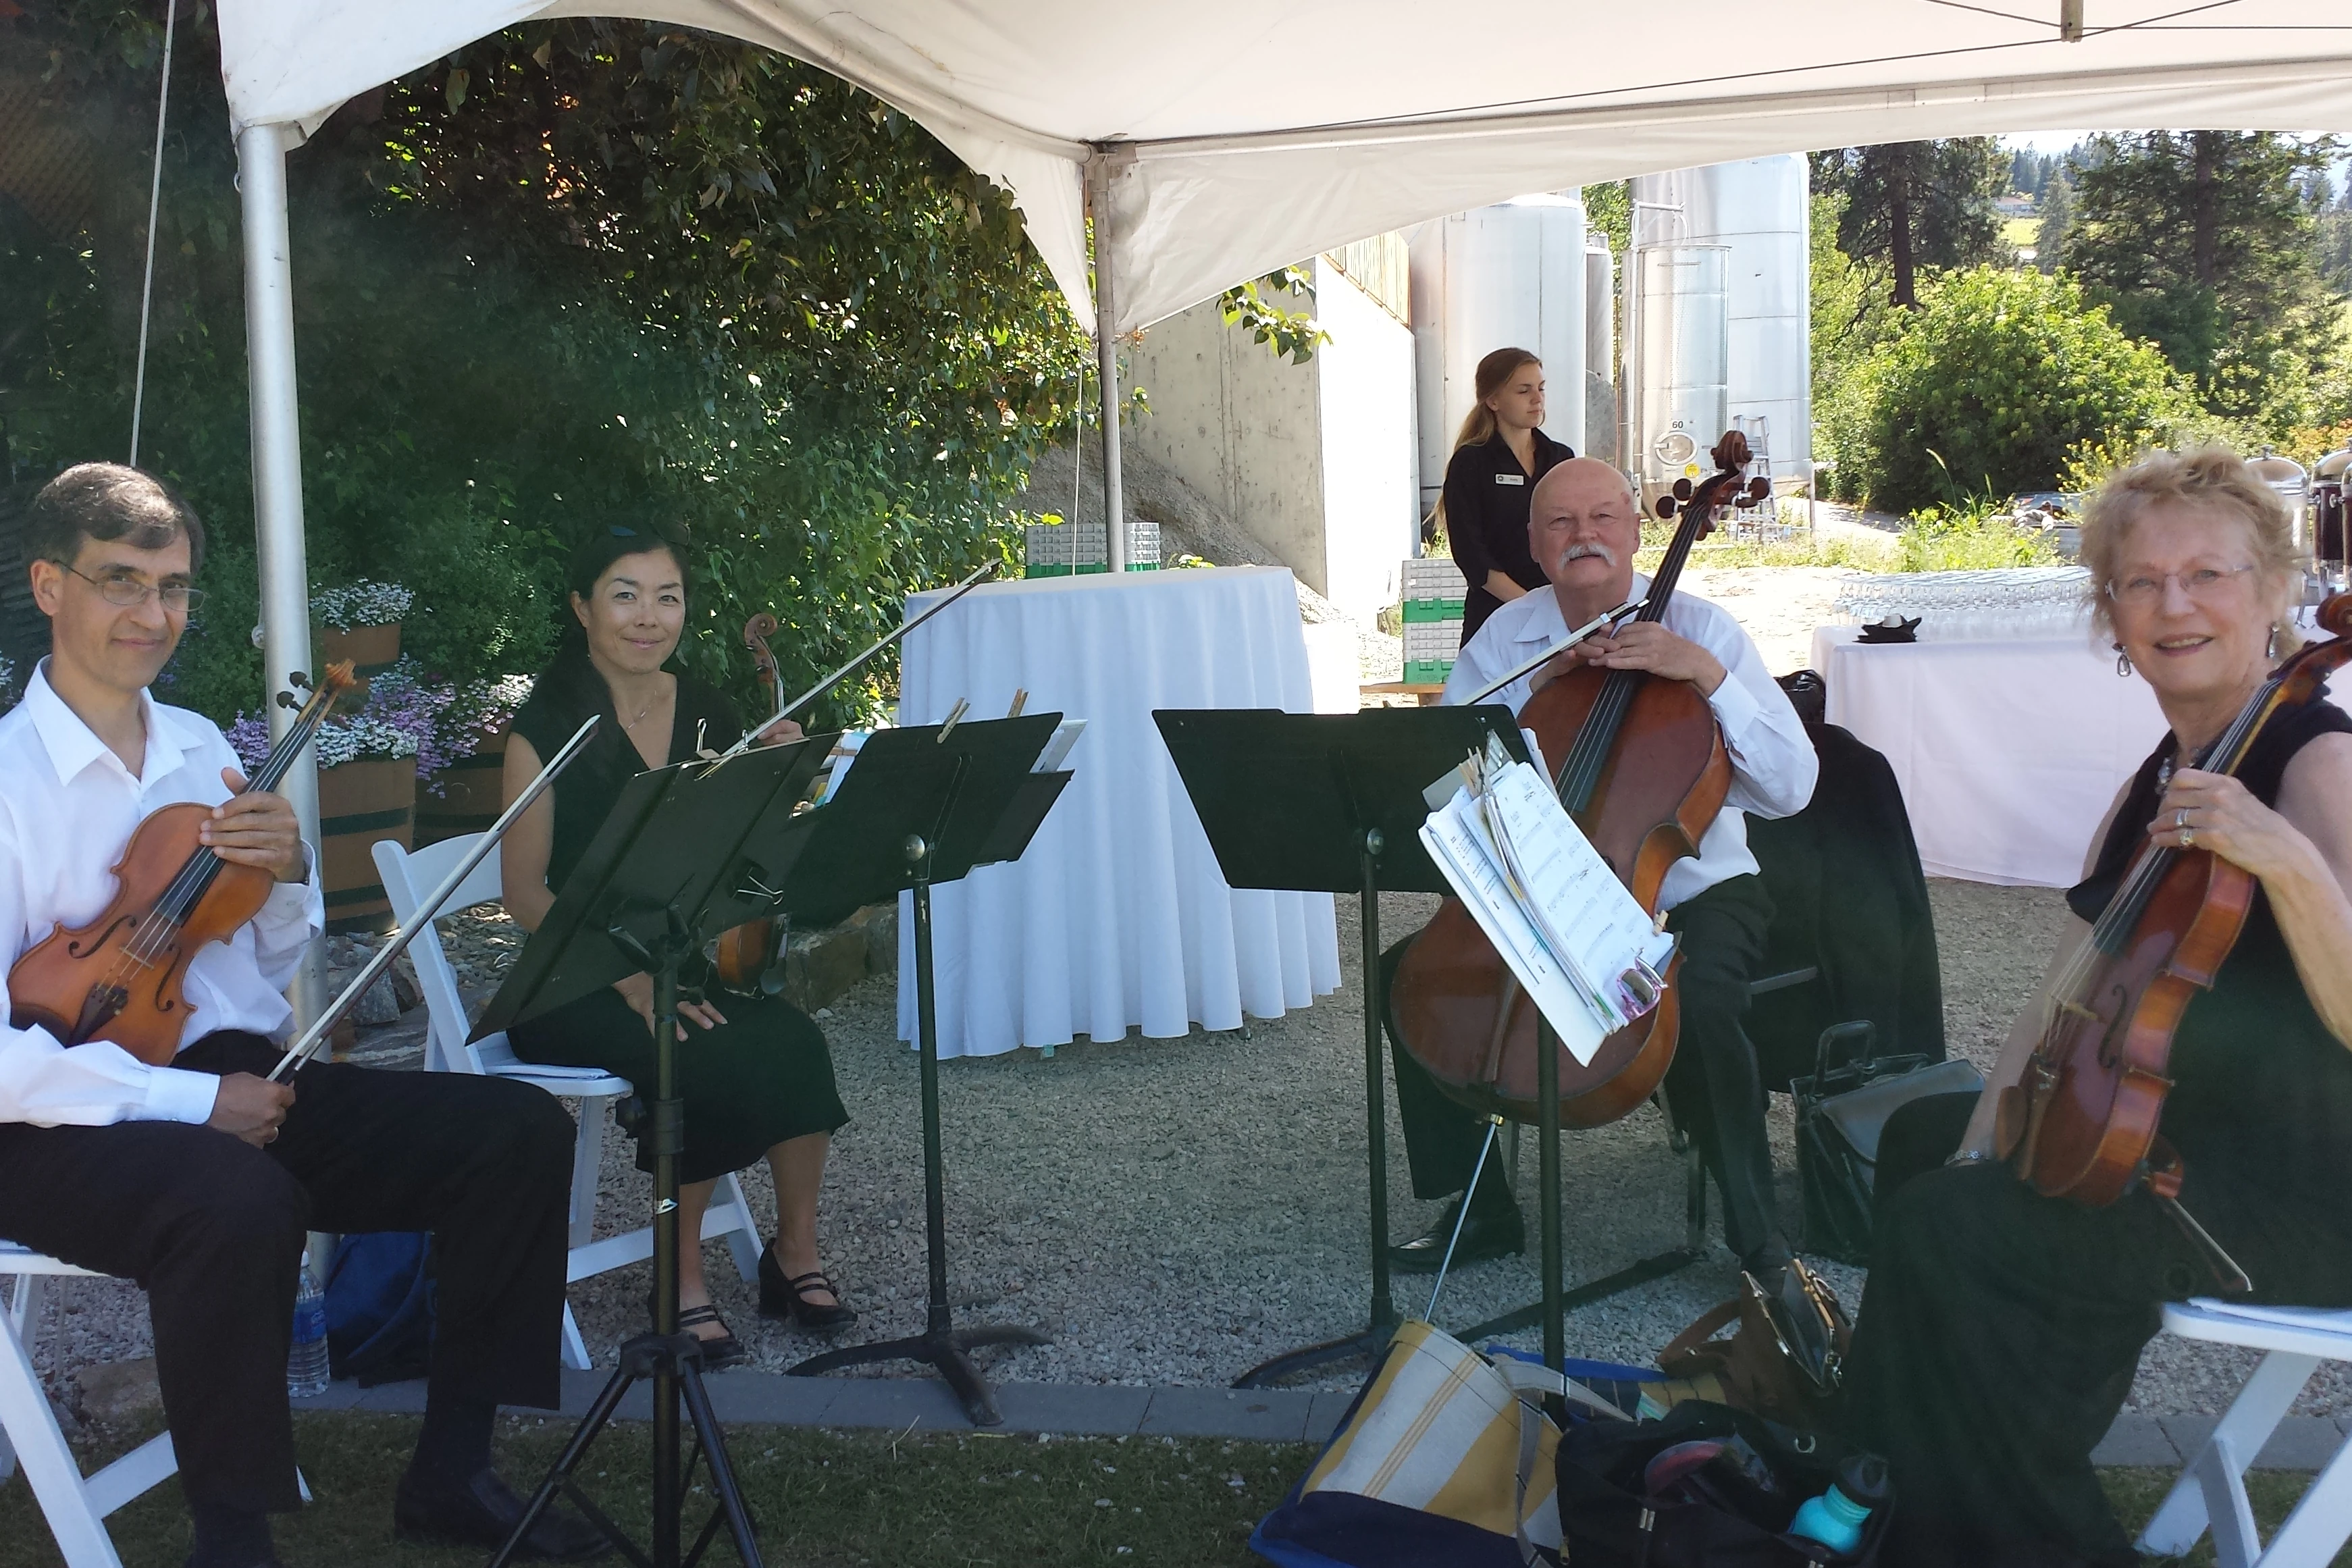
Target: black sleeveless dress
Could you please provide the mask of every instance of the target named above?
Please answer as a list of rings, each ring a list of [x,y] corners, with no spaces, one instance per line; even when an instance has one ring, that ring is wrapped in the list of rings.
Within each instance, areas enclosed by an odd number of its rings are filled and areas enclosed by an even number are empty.
[[[1888,1561],[1914,1568],[1984,1564],[2127,1567],[2138,1560],[2109,1508],[2089,1458],[2128,1394],[2143,1345],[2159,1330],[2163,1302],[2219,1292],[2213,1274],[2166,1214],[2143,1192],[2100,1210],[2037,1195],[2002,1165],[1940,1166],[1963,1134],[1974,1095],[1921,1100],[1890,1121],[1881,1148],[1879,1222],[1846,1378],[1846,1436],[1891,1460],[1899,1500]],[[2175,1036],[2162,1130],[2185,1162],[2182,1203],[2249,1274],[2258,1301],[2352,1306],[2352,1049],[2330,1035],[2307,997],[2266,898],[2260,896],[2213,988],[2192,1000]],[[2088,878],[2067,895],[2076,914],[2094,921],[2113,896],[2157,809],[2170,736],[2140,768]],[[2273,716],[2237,775],[2256,798],[2273,805],[2289,760],[2319,734],[2352,732],[2352,717],[2323,700]]]
[[[680,1181],[706,1181],[755,1163],[772,1145],[811,1133],[830,1133],[846,1122],[826,1042],[814,1021],[782,999],[723,996],[716,1000],[728,1023],[708,1030],[689,1023],[675,1059],[687,1117]],[[595,737],[553,785],[555,821],[547,883],[559,892],[631,777],[644,765],[614,713],[608,687],[582,653],[566,652],[542,676],[512,724],[543,759],[553,755],[591,712],[605,718]],[[531,1062],[599,1068],[649,1087],[655,1071],[651,1032],[618,993],[607,986],[509,1030],[516,1055]],[[668,757],[671,763],[688,760],[701,747],[724,751],[744,732],[739,716],[721,692],[681,671]],[[639,1168],[651,1168],[641,1143]]]

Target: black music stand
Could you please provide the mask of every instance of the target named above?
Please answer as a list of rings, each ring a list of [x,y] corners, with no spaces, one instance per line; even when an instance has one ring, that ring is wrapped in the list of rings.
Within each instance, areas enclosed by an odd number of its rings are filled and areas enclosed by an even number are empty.
[[[1356,1334],[1286,1353],[1244,1373],[1233,1386],[1261,1387],[1328,1363],[1379,1353],[1399,1323],[1390,1286],[1383,1050],[1378,992],[1381,957],[1379,891],[1452,891],[1419,841],[1418,831],[1429,810],[1423,793],[1496,732],[1515,757],[1527,761],[1526,744],[1507,707],[1372,708],[1354,714],[1298,714],[1269,710],[1157,710],[1153,715],[1231,887],[1358,893],[1361,913],[1371,1286],[1368,1327]]]
[[[1049,1343],[1048,1336],[1023,1325],[955,1328],[948,1294],[930,894],[933,884],[960,879],[976,866],[1018,858],[1071,775],[1030,772],[1062,718],[1052,713],[879,731],[869,740],[830,803],[790,825],[807,833],[782,890],[781,908],[798,921],[821,922],[911,889],[926,1198],[928,1310],[922,1334],[824,1352],[788,1369],[796,1377],[882,1361],[912,1360],[932,1366],[957,1394],[975,1427],[1002,1425],[992,1394],[968,1352],[990,1345]]]
[[[639,972],[653,979],[656,1081],[640,1135],[651,1138],[654,1180],[652,1327],[623,1345],[618,1367],[491,1563],[503,1568],[560,1489],[633,1562],[667,1568],[699,1558],[723,1522],[745,1568],[760,1568],[754,1531],[701,1377],[701,1342],[677,1328],[677,1163],[685,1123],[674,1073],[680,972],[699,963],[706,936],[736,921],[719,912],[740,899],[740,889],[782,878],[791,867],[772,857],[795,847],[772,831],[756,856],[747,847],[762,825],[783,826],[832,742],[828,736],[751,751],[722,763],[690,762],[638,774],[628,784],[474,1031],[477,1040]],[[647,1377],[653,1381],[653,1514],[649,1558],[578,1489],[572,1475],[631,1386]],[[716,1506],[685,1558],[680,1542],[682,1503],[697,1457],[707,1462]],[[696,1431],[697,1453],[679,1465],[681,1400]]]

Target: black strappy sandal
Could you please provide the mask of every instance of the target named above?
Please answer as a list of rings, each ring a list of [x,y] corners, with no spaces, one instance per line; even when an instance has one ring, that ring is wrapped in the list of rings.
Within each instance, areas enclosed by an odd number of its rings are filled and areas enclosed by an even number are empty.
[[[705,1371],[716,1371],[744,1363],[752,1359],[751,1352],[727,1327],[716,1305],[707,1303],[698,1307],[681,1309],[677,1320],[678,1331],[690,1334],[698,1326],[717,1324],[725,1331],[715,1337],[696,1336],[701,1347],[703,1364]]]
[[[839,1290],[821,1269],[788,1279],[782,1275],[772,1247],[763,1249],[759,1265],[760,1312],[764,1317],[791,1320],[808,1332],[836,1333],[855,1323],[858,1314],[842,1303]],[[820,1289],[835,1296],[830,1304],[811,1300],[810,1294]]]

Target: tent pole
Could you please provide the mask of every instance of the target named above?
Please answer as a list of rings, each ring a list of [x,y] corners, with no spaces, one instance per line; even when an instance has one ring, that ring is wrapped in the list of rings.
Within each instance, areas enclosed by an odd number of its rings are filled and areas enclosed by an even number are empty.
[[[1086,170],[1093,217],[1094,279],[1102,450],[1102,473],[1108,571],[1123,574],[1128,563],[1128,541],[1125,533],[1118,410],[1120,401],[1117,346],[1114,246],[1109,201],[1110,155],[1099,149],[1087,160]]]
[[[289,729],[294,715],[272,700],[294,670],[311,674],[308,580],[302,499],[285,160],[292,130],[274,123],[247,126],[237,136],[238,178],[242,208],[249,378],[250,430],[265,689],[261,694],[274,739]],[[315,752],[306,749],[278,788],[292,804],[314,857],[320,853],[320,808]],[[298,1028],[324,1010],[326,997],[323,941],[310,943],[289,992]]]

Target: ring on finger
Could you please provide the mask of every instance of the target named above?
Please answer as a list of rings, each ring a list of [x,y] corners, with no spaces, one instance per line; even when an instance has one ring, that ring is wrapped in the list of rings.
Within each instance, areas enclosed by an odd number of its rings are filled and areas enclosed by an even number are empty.
[[[2179,840],[2180,847],[2187,849],[2194,847],[2195,838],[2195,828],[2185,826],[2179,829]]]
[[[2186,829],[2189,826],[2188,819],[2190,807],[2184,805],[2176,810],[2174,825],[2177,830]]]

